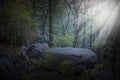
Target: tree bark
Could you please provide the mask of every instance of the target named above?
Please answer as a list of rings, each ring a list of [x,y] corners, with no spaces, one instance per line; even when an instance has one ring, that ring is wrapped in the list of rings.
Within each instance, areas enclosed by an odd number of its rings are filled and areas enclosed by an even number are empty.
[[[86,31],[85,30],[86,26],[86,22],[83,28],[83,44],[82,46],[84,49],[85,45],[85,35]]]
[[[92,46],[92,42],[93,36],[92,38],[93,34],[92,36],[93,29],[93,26],[91,26],[90,31],[90,49]]]
[[[52,23],[53,25],[52,18],[53,20],[52,11],[52,0],[49,0],[49,46],[50,46],[54,45],[52,44],[53,38],[52,33],[53,35],[53,28],[52,30],[53,26]]]

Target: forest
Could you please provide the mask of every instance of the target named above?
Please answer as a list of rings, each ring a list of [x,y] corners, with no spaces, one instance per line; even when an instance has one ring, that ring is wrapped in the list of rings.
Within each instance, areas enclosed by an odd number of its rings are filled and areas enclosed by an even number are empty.
[[[120,30],[120,0],[0,0],[0,80],[119,80],[120,66],[119,59],[120,61],[120,54],[119,56],[120,50]]]

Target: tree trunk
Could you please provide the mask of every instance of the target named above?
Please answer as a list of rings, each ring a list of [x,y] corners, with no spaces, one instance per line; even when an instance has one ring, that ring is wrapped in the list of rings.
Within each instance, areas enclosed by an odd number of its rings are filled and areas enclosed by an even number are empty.
[[[101,61],[101,46],[98,46],[97,49],[97,56],[98,62],[100,65]]]
[[[120,51],[119,46],[120,48],[120,37],[119,33],[120,35],[119,29],[120,31],[120,28],[115,32],[117,33],[114,41],[113,48],[113,53],[112,51],[113,55],[113,61],[112,59],[113,63],[112,70],[115,77],[119,76],[117,75],[120,74],[119,66],[120,66],[119,62],[120,60],[120,54],[119,56]],[[120,25],[118,26],[120,27]]]
[[[78,43],[77,45],[78,39],[78,34],[75,34],[73,43],[73,47],[78,47]]]
[[[120,50],[120,34],[119,36],[120,32],[120,22],[119,24],[120,19],[120,15],[117,16],[119,16],[116,21],[115,26],[114,39],[113,50],[112,55],[113,53],[113,61],[112,59],[113,63],[112,61],[113,65],[112,63],[112,69],[115,79],[115,80],[119,80],[120,68],[119,70],[120,66],[120,62],[119,64],[120,60],[120,54],[119,56]],[[120,9],[119,10],[120,12]]]
[[[53,35],[52,24],[52,18],[53,20],[52,11],[52,0],[49,0],[49,46],[50,46],[54,45],[52,44],[53,38],[52,33]]]
[[[90,49],[92,46],[92,38],[93,26],[91,26],[90,31]]]
[[[86,22],[83,28],[83,44],[82,46],[84,49],[85,45],[85,36],[86,30],[85,32]]]

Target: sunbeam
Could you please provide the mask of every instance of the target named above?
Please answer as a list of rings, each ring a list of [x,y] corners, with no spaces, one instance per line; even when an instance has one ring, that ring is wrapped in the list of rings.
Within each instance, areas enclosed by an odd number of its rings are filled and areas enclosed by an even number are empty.
[[[115,23],[119,12],[120,3],[118,3],[112,0],[106,0],[104,1],[99,1],[101,2],[96,1],[94,6],[91,8],[89,13],[94,17],[95,25],[95,32],[97,32],[96,39],[95,37],[94,45],[98,46],[99,45],[104,45],[106,43],[107,39],[110,34],[112,29],[113,29]]]

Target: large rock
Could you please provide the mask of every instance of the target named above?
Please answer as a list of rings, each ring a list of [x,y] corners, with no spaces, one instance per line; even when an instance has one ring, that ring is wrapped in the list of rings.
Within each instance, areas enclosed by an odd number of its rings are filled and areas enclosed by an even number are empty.
[[[65,48],[58,47],[50,48],[49,49],[48,44],[44,43],[34,43],[30,45],[30,46],[26,48],[27,47],[22,47],[21,51],[22,51],[24,56],[28,56],[31,61],[33,62],[40,57],[44,57],[46,53],[50,53],[51,55],[52,60],[51,60],[50,64],[49,69],[50,67],[53,68],[57,67],[61,63],[66,60],[70,60],[74,65],[77,65],[77,67],[82,68],[84,67],[82,66],[89,66],[93,65],[92,66],[97,62],[97,58],[95,53],[92,51],[88,49],[80,48],[64,47]]]
[[[8,58],[3,56],[0,56],[0,74],[4,74],[8,72],[10,70],[11,66],[11,64]]]
[[[31,44],[28,48],[27,51],[26,55],[27,54],[28,57],[29,55],[29,58],[39,58],[39,57],[44,55],[45,54],[45,50],[48,49],[49,49],[48,44],[44,43],[35,43]]]
[[[59,65],[57,64],[65,60],[69,60],[79,67],[82,67],[83,65],[86,66],[91,67],[91,65],[95,64],[97,62],[97,58],[95,53],[92,51],[88,49],[79,48],[75,48],[67,47],[63,48],[57,47],[59,48],[55,47],[57,48],[50,48],[46,50],[46,53],[50,53],[52,56],[52,67]]]

